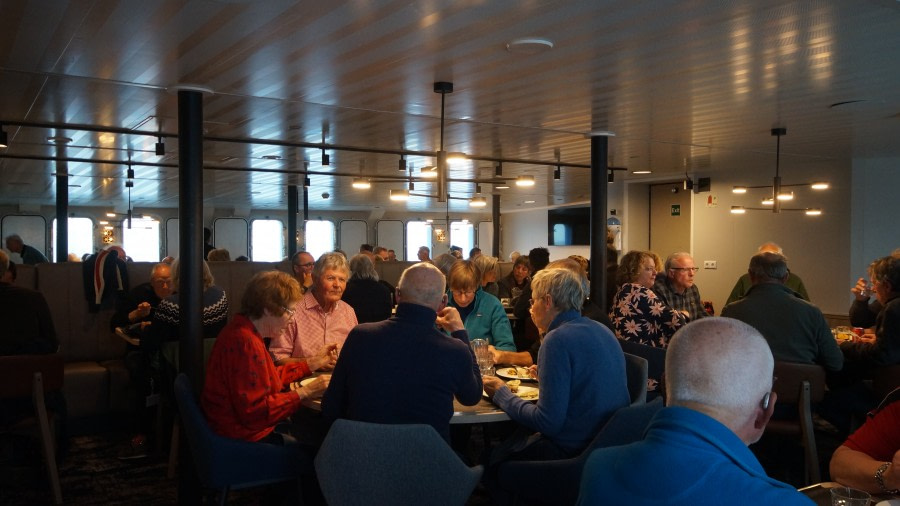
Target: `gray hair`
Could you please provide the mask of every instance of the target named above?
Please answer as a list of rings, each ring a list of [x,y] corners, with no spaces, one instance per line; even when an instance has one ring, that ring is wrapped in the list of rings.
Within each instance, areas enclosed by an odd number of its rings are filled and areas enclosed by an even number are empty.
[[[202,260],[202,270],[203,288],[204,292],[214,284],[214,278],[206,260]],[[178,291],[180,288],[180,259],[176,259],[171,266],[172,274],[172,286],[174,287],[174,291]]]
[[[664,269],[667,271],[672,268],[673,261],[683,258],[692,258],[691,254],[687,252],[677,252],[669,255],[666,259],[664,265]]]
[[[715,408],[723,408],[734,415],[741,416],[752,413],[772,386],[774,361],[769,345],[759,332],[748,324],[731,318],[711,317],[694,321],[678,330],[670,341],[665,360],[666,391],[669,405],[680,405],[694,403]]]
[[[495,277],[499,277],[500,272],[498,259],[497,258],[485,255],[480,255],[473,260],[480,273],[482,280],[485,275],[491,272],[495,273]]]
[[[433,260],[434,265],[439,268],[444,275],[449,277],[450,270],[455,262],[459,261],[459,259],[453,255],[448,253],[443,254],[439,255]]]
[[[534,275],[531,284],[532,293],[534,299],[550,294],[555,307],[560,311],[574,310],[581,311],[585,295],[582,280],[578,274],[567,268],[545,268]]]
[[[573,272],[580,280],[585,299],[590,293],[590,282],[584,269],[578,261],[570,257],[567,258],[553,261],[548,264],[546,268],[552,269],[557,268],[567,269]]]
[[[334,252],[329,252],[323,254],[317,259],[313,268],[313,277],[317,279],[321,277],[326,270],[338,270],[343,271],[345,275],[349,278],[350,274],[350,269],[346,258],[342,253]]]
[[[351,275],[351,279],[368,279],[377,281],[379,277],[375,269],[374,264],[367,254],[358,254],[350,259],[349,264]]]
[[[762,281],[773,281],[782,282],[789,273],[786,256],[776,253],[765,252],[763,253],[758,253],[751,258],[749,266],[749,272],[752,278]]]
[[[445,294],[446,279],[443,273],[433,264],[426,262],[418,262],[403,271],[397,286],[397,291],[401,302],[405,302],[423,305],[436,309],[442,301]]]
[[[871,278],[875,281],[881,283],[888,282],[891,286],[891,293],[895,293],[900,292],[900,256],[893,255],[880,258],[871,263],[868,270]]]

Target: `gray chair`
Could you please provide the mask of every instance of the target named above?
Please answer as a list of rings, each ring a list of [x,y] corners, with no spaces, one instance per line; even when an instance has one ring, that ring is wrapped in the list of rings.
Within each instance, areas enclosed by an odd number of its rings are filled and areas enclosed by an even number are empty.
[[[419,424],[378,424],[338,419],[331,427],[315,459],[315,466],[322,493],[330,506],[342,506],[383,504],[402,505],[413,504],[442,505],[464,505],[482,475],[483,469],[480,465],[472,468],[465,465],[433,427]]]
[[[297,444],[283,446],[271,444],[238,440],[219,436],[211,430],[195,398],[188,377],[182,372],[175,378],[174,391],[186,438],[199,479],[204,487],[220,491],[219,504],[226,504],[228,491],[281,482],[298,480],[303,475],[311,475],[313,471],[311,457]]]
[[[653,389],[648,386],[647,395],[647,400],[651,401],[663,394],[663,385],[665,361],[666,349],[641,344],[634,342],[617,339],[620,346],[625,353],[644,358],[648,363],[648,371],[647,373],[649,380],[653,380]]]
[[[636,405],[646,403],[647,397],[648,361],[641,357],[624,352],[626,369],[627,385],[632,405]]]

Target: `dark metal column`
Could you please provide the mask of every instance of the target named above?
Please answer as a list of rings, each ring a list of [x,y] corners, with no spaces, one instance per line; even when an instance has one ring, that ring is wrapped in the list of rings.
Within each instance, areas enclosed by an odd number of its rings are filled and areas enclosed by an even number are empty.
[[[57,229],[56,234],[56,249],[55,254],[56,262],[67,262],[68,256],[68,163],[65,159],[66,155],[66,144],[62,142],[58,142],[56,146],[56,154],[58,158],[56,165],[56,225]]]
[[[591,136],[591,233],[590,256],[591,300],[601,309],[606,308],[606,284],[614,281],[606,279],[606,265],[607,261],[606,240],[607,236],[606,217],[608,205],[608,136]]]
[[[287,255],[290,260],[297,251],[297,225],[298,203],[299,199],[298,190],[296,185],[288,185],[288,230],[287,234],[288,242],[288,246]]]
[[[500,195],[494,194],[492,197],[492,226],[493,230],[492,243],[492,256],[499,258],[500,254]]]

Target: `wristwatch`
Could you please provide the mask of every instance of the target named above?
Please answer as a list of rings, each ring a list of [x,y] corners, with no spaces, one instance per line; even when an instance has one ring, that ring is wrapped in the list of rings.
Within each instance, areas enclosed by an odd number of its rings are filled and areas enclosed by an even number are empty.
[[[900,493],[900,490],[896,489],[890,490],[885,487],[883,475],[886,470],[891,466],[891,462],[885,462],[878,467],[874,474],[875,479],[880,488],[884,493],[891,494],[896,494]]]

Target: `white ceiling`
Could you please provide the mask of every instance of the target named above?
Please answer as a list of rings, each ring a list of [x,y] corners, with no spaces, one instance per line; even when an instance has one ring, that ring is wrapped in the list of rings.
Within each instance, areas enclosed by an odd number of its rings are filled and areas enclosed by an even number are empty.
[[[406,187],[395,152],[408,151],[417,193],[434,194],[433,184],[419,180],[419,167],[435,164],[432,154],[440,148],[441,96],[432,91],[434,81],[453,81],[455,90],[446,96],[445,149],[475,158],[451,171],[450,196],[468,198],[476,191],[472,180],[493,180],[494,159],[504,159],[503,177],[531,174],[539,181],[535,188],[499,190],[485,182],[482,192],[500,194],[502,210],[533,200],[535,206],[588,199],[591,130],[615,131],[609,143],[609,165],[654,171],[651,177],[712,176],[721,171],[771,175],[776,147],[769,129],[784,125],[789,133],[782,140],[782,166],[818,164],[847,169],[854,157],[900,157],[900,2],[894,0],[838,1],[556,1],[528,0],[338,1],[267,1],[25,0],[0,3],[0,116],[11,145],[0,152],[0,204],[54,204],[56,171],[69,170],[69,205],[118,205],[125,200],[125,161],[133,159],[137,179],[131,196],[136,207],[177,207],[178,199],[177,95],[170,88],[188,82],[214,91],[204,97],[204,207],[285,209],[287,184],[302,184],[305,168],[311,172],[311,209],[369,209],[375,205],[414,212],[444,208],[433,199],[418,196],[405,203],[387,203],[388,189]],[[554,48],[536,55],[508,52],[507,43],[522,36],[550,39]],[[351,178],[336,174],[377,179],[367,192],[350,188]],[[329,149],[331,166],[321,166],[321,144],[362,150]],[[154,154],[157,130],[166,135],[166,156]],[[55,134],[73,139],[66,147],[47,142]],[[562,166],[562,180],[552,180],[557,152]],[[452,210],[466,210],[465,200],[451,200]],[[57,166],[57,157],[68,158],[67,167]],[[617,180],[637,177],[618,172]]]

